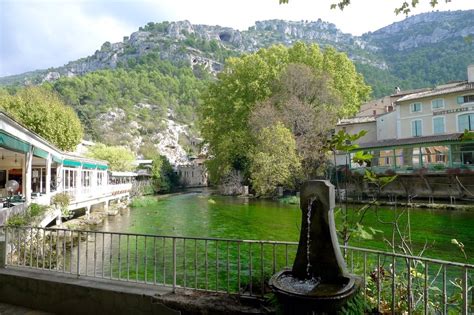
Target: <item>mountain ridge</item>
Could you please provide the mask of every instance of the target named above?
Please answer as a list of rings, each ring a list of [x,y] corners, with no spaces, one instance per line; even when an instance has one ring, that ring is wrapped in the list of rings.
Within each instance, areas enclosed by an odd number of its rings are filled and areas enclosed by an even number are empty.
[[[450,41],[454,38],[460,39],[474,35],[474,10],[463,11],[459,10],[424,13],[408,17],[401,21],[393,23],[375,31],[356,36],[340,31],[335,24],[319,19],[315,21],[289,21],[276,19],[261,21],[256,21],[254,25],[243,31],[217,25],[193,24],[186,20],[173,22],[149,23],[130,35],[124,37],[123,41],[115,43],[106,42],[93,55],[68,62],[64,66],[28,72],[11,76],[0,77],[0,85],[17,84],[37,84],[47,81],[53,81],[65,76],[69,77],[103,69],[114,69],[131,57],[141,57],[151,51],[159,51],[161,58],[178,63],[187,63],[191,65],[202,65],[212,73],[222,71],[224,59],[230,55],[237,55],[254,51],[278,43],[291,46],[295,41],[315,42],[322,46],[330,45],[341,51],[346,52],[351,59],[360,65],[366,65],[382,70],[393,70],[396,66],[390,56],[394,51],[401,52],[439,43],[443,41]],[[211,51],[207,52],[195,43],[197,39],[211,43]],[[216,57],[215,51],[227,52],[224,56]],[[447,80],[460,79],[464,78],[447,78]],[[419,86],[406,86],[410,88]],[[464,27],[459,26],[464,23]]]

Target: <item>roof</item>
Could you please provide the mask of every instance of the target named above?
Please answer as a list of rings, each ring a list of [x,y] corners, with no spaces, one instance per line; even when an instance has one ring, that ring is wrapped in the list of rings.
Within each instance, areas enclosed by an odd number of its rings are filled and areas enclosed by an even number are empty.
[[[355,117],[342,119],[338,122],[337,126],[341,125],[358,124],[371,122],[375,122],[376,121],[376,117],[374,116],[363,116],[359,117]]]
[[[137,173],[131,172],[124,172],[112,171],[111,174],[112,176],[121,177],[133,177],[137,176]]]
[[[419,88],[421,89],[417,89],[403,90],[397,93],[391,94],[390,97],[400,97],[405,96],[411,94],[427,91],[432,89],[428,88]]]
[[[427,91],[420,92],[407,95],[401,98],[396,101],[397,103],[401,102],[414,100],[422,98],[448,94],[467,91],[474,90],[474,83],[469,83],[466,81],[461,82],[457,83],[442,85],[434,88]]]
[[[424,144],[440,142],[447,141],[460,141],[463,133],[452,133],[454,134],[440,135],[429,136],[421,137],[416,137],[400,139],[389,139],[373,142],[363,143],[359,144],[359,149],[372,148],[391,147],[405,145],[409,145]]]

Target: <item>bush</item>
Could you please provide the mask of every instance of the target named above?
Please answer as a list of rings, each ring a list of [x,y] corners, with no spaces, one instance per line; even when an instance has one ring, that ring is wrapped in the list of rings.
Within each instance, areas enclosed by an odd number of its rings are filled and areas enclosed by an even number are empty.
[[[279,201],[284,204],[300,205],[300,198],[296,196],[288,196],[286,197],[280,198]]]
[[[17,226],[15,227],[22,226],[26,226],[29,224],[28,217],[25,215],[17,214],[9,217],[6,223],[7,226]]]
[[[157,204],[158,203],[158,199],[155,197],[150,196],[146,196],[144,197],[134,198],[131,203],[129,207],[136,208],[149,207]]]
[[[63,217],[68,218],[69,218],[73,216],[73,212],[69,211],[68,207],[70,203],[71,198],[67,193],[63,192],[64,193],[59,193],[53,196],[51,200],[51,204],[56,207],[60,209]]]
[[[37,217],[43,214],[48,208],[47,206],[43,206],[35,203],[33,203],[28,207],[27,214],[32,218]]]

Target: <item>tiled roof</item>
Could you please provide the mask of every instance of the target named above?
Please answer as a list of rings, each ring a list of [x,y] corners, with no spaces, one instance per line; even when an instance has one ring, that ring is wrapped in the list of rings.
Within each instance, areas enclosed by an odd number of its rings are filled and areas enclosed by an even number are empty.
[[[437,87],[433,89],[426,91],[410,94],[405,96],[401,98],[396,101],[397,103],[407,101],[428,97],[448,94],[465,91],[474,90],[474,83],[469,83],[466,81],[457,83],[451,85]]]
[[[354,124],[371,122],[375,122],[376,118],[375,116],[362,116],[360,117],[355,117],[342,119],[338,122],[337,126],[342,125]]]
[[[459,141],[462,133],[453,133],[455,134],[439,135],[420,137],[416,137],[400,139],[388,139],[379,141],[364,143],[359,144],[359,148],[371,148],[386,147],[390,147],[404,145],[408,145],[423,144],[440,142],[447,141]]]

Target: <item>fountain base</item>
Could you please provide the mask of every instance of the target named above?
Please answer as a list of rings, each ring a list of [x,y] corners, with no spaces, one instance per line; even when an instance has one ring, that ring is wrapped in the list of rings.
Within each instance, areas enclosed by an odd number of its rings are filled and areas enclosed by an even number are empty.
[[[343,276],[331,283],[325,283],[316,279],[304,280],[300,280],[292,276],[291,270],[284,270],[272,276],[269,283],[279,302],[284,308],[284,314],[303,314],[322,313],[334,313],[342,307],[359,289],[361,280],[357,277],[352,275]]]

